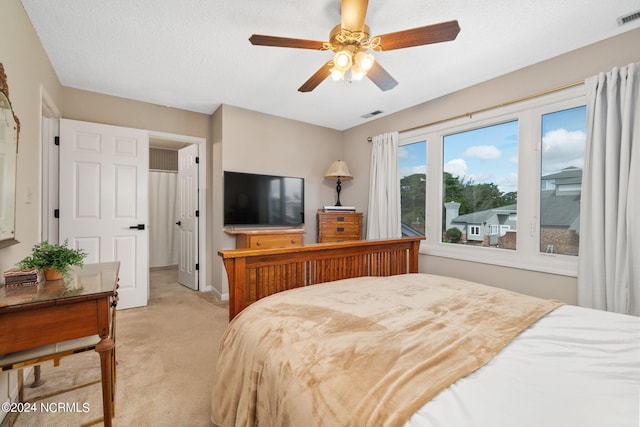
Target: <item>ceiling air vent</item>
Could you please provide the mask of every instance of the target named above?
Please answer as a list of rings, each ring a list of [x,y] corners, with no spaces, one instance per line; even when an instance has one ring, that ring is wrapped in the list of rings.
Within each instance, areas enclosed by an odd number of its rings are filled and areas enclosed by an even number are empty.
[[[361,117],[366,119],[378,115],[382,113],[382,111],[378,110],[362,115]]]
[[[617,21],[619,25],[623,25],[640,18],[640,10],[639,10],[617,18]]]

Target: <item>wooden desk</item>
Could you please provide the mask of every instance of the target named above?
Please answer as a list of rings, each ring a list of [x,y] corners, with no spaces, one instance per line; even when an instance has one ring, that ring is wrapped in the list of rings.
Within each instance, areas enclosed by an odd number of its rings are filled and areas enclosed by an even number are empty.
[[[103,401],[104,425],[111,426],[113,411],[113,381],[112,368],[115,351],[115,343],[110,335],[111,308],[117,301],[116,288],[120,262],[109,262],[108,263],[88,264],[81,268],[74,268],[71,277],[67,280],[50,281],[34,286],[0,288],[0,354],[11,353],[74,339],[97,335],[101,338],[95,349],[100,355]]]

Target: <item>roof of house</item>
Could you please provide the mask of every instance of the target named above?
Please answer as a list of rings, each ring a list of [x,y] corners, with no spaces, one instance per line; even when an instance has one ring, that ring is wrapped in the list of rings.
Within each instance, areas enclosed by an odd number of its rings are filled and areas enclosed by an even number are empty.
[[[582,179],[582,170],[583,169],[571,166],[561,170],[560,172],[550,174],[542,176],[541,180],[549,180],[554,179],[557,183],[560,179],[564,183],[571,183],[568,181],[580,183]]]
[[[453,223],[480,224],[485,222],[493,216],[496,215],[509,215],[513,213],[517,213],[517,204],[514,204],[505,206],[486,210],[460,215],[451,221]]]
[[[547,227],[568,228],[572,229],[577,227],[580,213],[580,195],[566,196],[567,195],[557,196],[554,190],[545,190],[541,192],[540,211],[540,226]]]

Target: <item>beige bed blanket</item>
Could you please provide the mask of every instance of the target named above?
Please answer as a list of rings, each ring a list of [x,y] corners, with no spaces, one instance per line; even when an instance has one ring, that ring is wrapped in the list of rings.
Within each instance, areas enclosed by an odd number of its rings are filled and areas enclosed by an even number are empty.
[[[364,277],[344,280],[283,292],[261,300],[250,306],[232,321],[221,342],[212,397],[212,421],[218,426],[401,426],[424,404],[449,385],[484,365],[518,334],[538,319],[561,304],[452,278],[422,274],[410,274],[387,277]]]

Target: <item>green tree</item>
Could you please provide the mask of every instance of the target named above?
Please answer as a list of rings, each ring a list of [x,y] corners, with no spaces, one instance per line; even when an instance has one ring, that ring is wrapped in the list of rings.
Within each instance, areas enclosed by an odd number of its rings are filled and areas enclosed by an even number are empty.
[[[418,231],[424,233],[425,214],[426,202],[426,174],[417,173],[412,175],[407,176],[401,179],[401,221],[406,224],[413,227]]]

